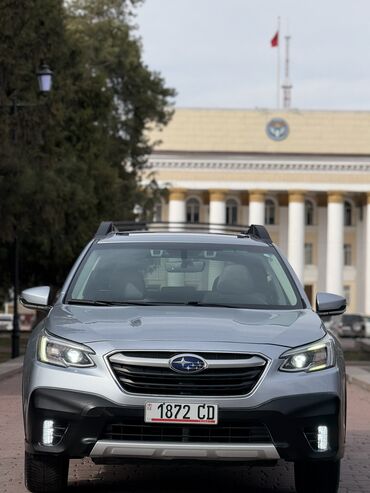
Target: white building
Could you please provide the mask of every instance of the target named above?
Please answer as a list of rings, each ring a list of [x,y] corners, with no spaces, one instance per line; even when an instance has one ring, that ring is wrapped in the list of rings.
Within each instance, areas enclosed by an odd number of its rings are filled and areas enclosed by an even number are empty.
[[[149,160],[149,171],[154,172],[159,185],[169,188],[168,202],[164,201],[158,210],[157,219],[173,222],[207,222],[215,224],[265,224],[274,242],[281,247],[302,281],[309,296],[313,301],[317,290],[345,294],[349,302],[349,311],[370,313],[370,112],[329,112],[303,111],[275,112],[264,110],[247,111],[235,110],[178,109],[169,125],[160,133],[154,129],[150,137],[155,141],[160,141]]]

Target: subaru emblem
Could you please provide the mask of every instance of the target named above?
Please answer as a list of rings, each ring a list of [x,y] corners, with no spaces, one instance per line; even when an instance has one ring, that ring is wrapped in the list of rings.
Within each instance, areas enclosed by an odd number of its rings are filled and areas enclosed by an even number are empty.
[[[192,374],[201,372],[207,368],[207,364],[205,360],[197,355],[189,354],[180,354],[170,359],[169,364],[170,368],[174,371],[180,373]]]

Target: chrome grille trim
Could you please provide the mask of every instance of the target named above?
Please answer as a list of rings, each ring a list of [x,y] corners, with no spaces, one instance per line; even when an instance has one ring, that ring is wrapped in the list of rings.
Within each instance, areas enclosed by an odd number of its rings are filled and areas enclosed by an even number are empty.
[[[164,368],[169,368],[169,359],[165,358],[142,358],[127,356],[127,353],[116,353],[109,358],[110,362],[125,365]],[[208,369],[232,368],[262,367],[266,365],[266,360],[265,360],[258,356],[249,356],[243,359],[239,359],[231,360],[233,359],[218,360],[206,359]]]

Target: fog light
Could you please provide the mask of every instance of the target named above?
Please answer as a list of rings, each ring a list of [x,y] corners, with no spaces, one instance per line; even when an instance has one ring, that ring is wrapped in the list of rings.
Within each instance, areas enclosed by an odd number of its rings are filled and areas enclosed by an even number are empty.
[[[318,429],[318,443],[317,441],[319,451],[327,451],[329,447],[328,440],[328,427],[326,426],[319,426]]]
[[[53,445],[54,437],[54,421],[52,420],[45,420],[43,424],[42,443],[44,445]]]

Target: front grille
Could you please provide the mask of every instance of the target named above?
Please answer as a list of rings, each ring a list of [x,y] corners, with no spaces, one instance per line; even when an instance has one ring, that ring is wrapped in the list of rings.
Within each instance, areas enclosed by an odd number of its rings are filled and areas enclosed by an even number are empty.
[[[225,425],[198,425],[188,426],[173,424],[164,425],[154,424],[144,424],[120,423],[110,423],[105,430],[101,439],[121,441],[167,442],[188,443],[216,443],[261,444],[272,443],[272,439],[268,430],[264,424],[256,422],[244,423],[242,426],[233,424]]]
[[[268,362],[260,356],[238,353],[196,353],[197,356],[202,356],[209,366],[203,371],[196,374],[184,374],[173,371],[169,366],[169,359],[182,353],[168,352],[159,352],[155,353],[149,352],[128,351],[110,355],[109,361],[114,374],[123,389],[130,393],[145,395],[188,396],[241,396],[250,393],[258,382]]]

